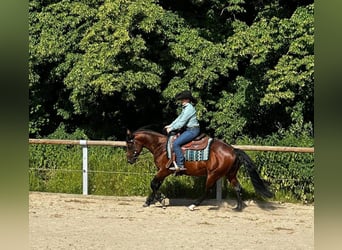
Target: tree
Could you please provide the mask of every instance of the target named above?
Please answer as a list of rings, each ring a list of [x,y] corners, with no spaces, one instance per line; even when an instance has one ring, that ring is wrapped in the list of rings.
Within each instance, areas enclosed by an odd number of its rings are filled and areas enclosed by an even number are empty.
[[[287,108],[292,108],[299,102],[303,103],[307,122],[311,120],[307,118],[313,116],[314,70],[314,36],[313,15],[314,10],[313,5],[308,5],[310,6],[298,8],[290,19],[282,21],[279,28],[287,35],[287,40],[289,40],[289,44],[287,52],[282,55],[274,69],[269,70],[265,76],[265,78],[269,83],[265,92],[265,94],[261,101],[261,105],[272,105],[284,102]]]
[[[29,48],[29,68],[30,126],[30,134],[49,133],[53,132],[58,126],[61,121],[71,116],[72,112],[70,102],[68,98],[69,93],[64,84],[64,79],[80,56],[80,52],[79,43],[82,37],[82,33],[88,28],[96,14],[96,10],[83,2],[90,2],[92,1],[77,2],[65,0],[61,1],[50,1],[50,4],[44,5],[39,1],[30,1],[29,30],[30,39]]]
[[[280,127],[287,128],[294,122],[291,118],[293,108],[299,103],[304,103],[302,114],[310,124],[313,121],[313,25],[313,4],[297,9],[290,18],[280,18],[276,16],[270,17],[269,11],[260,14],[255,22],[250,26],[240,21],[234,21],[234,34],[227,39],[226,47],[227,55],[238,67],[236,80],[232,80],[231,94],[222,96],[218,101],[215,111],[211,113],[211,127],[215,128],[219,126],[218,135],[231,141],[243,134],[248,134],[252,136],[269,134],[277,131]],[[225,125],[228,131],[219,125]]]
[[[154,123],[160,128],[175,116],[175,108],[173,98],[178,91],[190,88],[198,101],[197,108],[203,131],[231,142],[243,135],[254,137],[276,133],[279,128],[288,129],[296,122],[293,117],[301,116],[304,124],[313,122],[313,1],[294,1],[194,0],[183,1],[149,0],[113,0],[97,1],[91,0],[73,1],[69,0],[45,2],[30,0],[30,133],[34,136],[50,134],[63,122],[70,131],[82,127],[91,138],[123,137],[126,126],[133,128]]]

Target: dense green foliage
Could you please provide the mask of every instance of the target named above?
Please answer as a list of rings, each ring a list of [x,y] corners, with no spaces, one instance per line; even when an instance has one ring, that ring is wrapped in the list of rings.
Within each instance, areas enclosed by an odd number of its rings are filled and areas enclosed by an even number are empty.
[[[77,0],[29,0],[29,136],[37,138],[59,135],[58,127],[70,134],[76,133],[78,139],[124,139],[126,126],[133,129],[153,123],[158,131],[176,116],[177,109],[173,99],[176,93],[185,89],[191,89],[198,101],[196,105],[203,132],[233,144],[246,141],[256,144],[294,146],[313,146],[314,50],[314,4],[312,0],[253,0],[249,1],[241,0]],[[298,189],[296,196],[302,199],[313,200],[304,194],[313,190],[313,168],[312,155],[257,153],[254,158],[262,165],[264,175],[271,179],[277,179],[281,172],[288,179],[298,179],[298,174],[303,174],[306,183],[310,183],[300,190],[302,184],[284,183],[278,184],[287,189]],[[44,159],[50,155],[54,160],[65,157],[65,164],[49,162],[49,168],[64,165],[77,181],[80,174],[74,171],[77,155],[53,157],[53,153],[73,153],[73,147],[49,147],[31,146],[30,166],[45,167]],[[60,173],[39,171],[42,178],[52,180],[51,174],[57,175],[55,184],[49,180],[49,185],[57,185]],[[101,150],[102,157],[111,157],[112,151]],[[41,179],[35,179],[34,186],[42,185]],[[109,168],[116,164],[124,165],[113,159]],[[94,174],[93,180],[99,179],[100,174]],[[99,183],[91,187],[97,192]],[[48,190],[52,187],[43,186]]]
[[[29,50],[30,136],[34,137],[50,135],[62,121],[69,132],[82,127],[90,138],[115,138],[124,136],[125,127],[137,128],[142,125],[155,124],[161,128],[173,118],[176,111],[173,98],[178,91],[190,88],[198,99],[197,107],[203,130],[210,134],[232,142],[240,136],[266,136],[277,132],[280,127],[287,129],[292,123],[291,116],[298,104],[302,108],[298,114],[303,117],[305,123],[313,123],[313,81],[314,51],[313,1],[279,1],[209,0],[205,1],[137,0],[72,1],[68,0],[56,1],[29,0],[30,42]]]

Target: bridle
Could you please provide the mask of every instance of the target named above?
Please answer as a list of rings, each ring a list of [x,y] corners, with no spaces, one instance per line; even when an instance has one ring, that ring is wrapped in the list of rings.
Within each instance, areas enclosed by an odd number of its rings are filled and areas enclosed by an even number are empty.
[[[140,152],[138,152],[136,144],[137,144],[134,135],[133,137],[127,140],[127,144],[132,144],[133,146],[133,155],[132,160],[136,161],[140,154],[141,155],[148,153],[148,151],[142,152],[141,151],[143,150],[140,150]],[[141,147],[142,149],[142,146]]]
[[[136,160],[139,156],[139,155],[136,144],[134,136],[130,139],[128,140],[127,141],[127,145],[130,144],[134,145],[132,146],[133,148],[133,160]]]

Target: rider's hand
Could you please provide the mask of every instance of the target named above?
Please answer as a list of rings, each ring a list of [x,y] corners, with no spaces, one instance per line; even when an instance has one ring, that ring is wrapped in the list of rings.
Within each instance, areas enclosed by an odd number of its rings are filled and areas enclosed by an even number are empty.
[[[172,128],[168,125],[163,128],[165,128],[167,133],[170,133],[171,129]]]

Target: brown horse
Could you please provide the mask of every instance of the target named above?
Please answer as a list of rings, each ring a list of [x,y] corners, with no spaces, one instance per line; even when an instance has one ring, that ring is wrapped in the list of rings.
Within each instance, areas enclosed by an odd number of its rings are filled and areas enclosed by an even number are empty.
[[[206,182],[205,193],[188,208],[192,210],[202,202],[207,196],[210,190],[219,179],[224,176],[235,189],[237,196],[237,206],[235,210],[241,211],[244,205],[242,200],[241,193],[242,189],[237,178],[237,172],[242,164],[246,167],[251,178],[252,183],[256,192],[265,197],[269,198],[273,197],[273,193],[269,191],[263,180],[260,177],[255,166],[249,156],[243,151],[225,143],[221,140],[213,139],[210,148],[210,155],[208,161],[185,161],[185,166],[186,170],[181,173],[190,176],[206,176]],[[158,191],[162,183],[167,176],[175,172],[167,167],[169,161],[166,150],[167,136],[150,130],[137,130],[132,134],[128,129],[127,134],[127,159],[130,164],[135,163],[139,155],[144,147],[148,149],[153,155],[155,164],[158,170],[150,184],[152,192],[147,198],[144,206],[148,206],[155,200],[162,202],[164,198]]]

